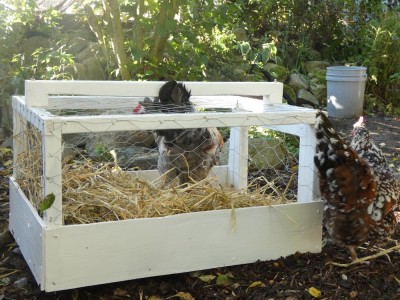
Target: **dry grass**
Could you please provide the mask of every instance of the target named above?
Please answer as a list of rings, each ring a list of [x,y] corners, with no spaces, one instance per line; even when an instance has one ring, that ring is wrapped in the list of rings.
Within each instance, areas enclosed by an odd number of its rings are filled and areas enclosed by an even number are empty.
[[[43,168],[41,134],[36,128],[29,126],[26,122],[21,124],[23,129],[20,134],[14,137],[15,144],[14,149],[14,153],[19,151],[16,149],[20,149],[20,153],[18,153],[14,165],[17,174],[16,179],[22,189],[27,197],[32,203],[35,208],[39,207],[41,199],[43,199]]]
[[[65,224],[78,224],[141,218],[159,217],[192,212],[260,206],[288,203],[284,193],[275,198],[266,192],[275,186],[265,178],[256,178],[244,190],[237,190],[216,185],[216,178],[210,178],[187,185],[161,188],[164,176],[161,176],[152,182],[132,176],[129,172],[123,171],[112,163],[99,163],[83,158],[79,160],[64,160],[62,173],[63,183],[62,189],[63,197],[63,215]],[[16,163],[18,183],[37,210],[43,197],[43,175],[41,141],[40,131],[28,126],[17,140],[23,150],[19,153]],[[260,180],[266,183],[263,187],[259,187]]]
[[[64,218],[66,223],[88,223],[136,218],[143,218],[160,217],[184,213],[244,207],[264,206],[284,203],[283,199],[263,194],[262,188],[248,193],[249,189],[237,190],[220,186],[215,189],[215,178],[208,178],[192,184],[166,188],[159,188],[163,179],[163,175],[152,182],[138,178],[133,178],[130,174],[116,168],[111,164],[104,164],[100,167],[92,164],[84,164],[80,165],[68,166],[64,169],[63,195],[64,205]]]

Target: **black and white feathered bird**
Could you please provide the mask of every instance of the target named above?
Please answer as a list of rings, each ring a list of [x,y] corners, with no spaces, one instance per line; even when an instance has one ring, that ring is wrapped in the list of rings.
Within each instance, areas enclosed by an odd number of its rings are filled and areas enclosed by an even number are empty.
[[[338,244],[348,246],[353,259],[357,258],[354,248],[359,246],[368,241],[373,243],[386,238],[392,234],[397,224],[394,212],[399,196],[399,188],[391,171],[381,151],[370,138],[362,118],[354,125],[352,144],[348,146],[337,134],[328,118],[320,110],[317,114],[315,129],[317,141],[314,162],[319,172],[321,196],[325,202],[324,213],[326,227],[332,239]]]
[[[186,129],[175,129],[155,130],[156,140],[159,150],[158,169],[161,174],[165,174],[167,184],[171,183],[176,177],[180,184],[188,183],[192,181],[199,181],[207,177],[212,167],[218,164],[220,155],[224,144],[223,138],[217,128],[188,128]],[[160,89],[158,98],[153,101],[142,101],[134,110],[135,113],[188,113],[195,111],[193,104],[190,101],[191,92],[182,84],[173,80],[164,84]]]

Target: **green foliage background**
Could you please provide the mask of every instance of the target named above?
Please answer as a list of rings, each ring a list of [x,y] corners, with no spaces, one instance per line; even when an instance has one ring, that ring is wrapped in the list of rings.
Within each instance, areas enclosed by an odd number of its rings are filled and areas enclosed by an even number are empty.
[[[296,72],[304,72],[303,65],[306,60],[326,60],[333,64],[362,65],[368,67],[369,77],[367,91],[369,95],[368,108],[392,114],[400,114],[400,51],[400,32],[399,11],[397,7],[389,8],[378,1],[374,1],[326,0],[319,1],[299,0],[262,1],[226,0],[167,0],[163,1],[91,0],[81,1],[67,11],[52,9],[39,9],[35,0],[2,0],[0,4],[0,30],[1,98],[5,99],[14,93],[23,93],[23,81],[28,78],[45,79],[80,79],[76,64],[77,59],[72,50],[75,46],[71,41],[71,36],[80,37],[98,45],[92,49],[93,55],[100,62],[106,80],[160,80],[172,78],[179,80],[266,80],[258,70],[271,60]],[[36,34],[49,39],[49,47],[36,49],[29,57],[22,50],[23,42]],[[67,18],[80,26],[65,26]]]

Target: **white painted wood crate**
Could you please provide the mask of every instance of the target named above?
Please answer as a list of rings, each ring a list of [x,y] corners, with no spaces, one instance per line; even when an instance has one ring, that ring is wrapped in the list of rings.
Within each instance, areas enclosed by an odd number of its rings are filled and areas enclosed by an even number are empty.
[[[16,181],[17,167],[10,181],[10,228],[35,278],[42,290],[53,291],[133,279],[248,263],[290,255],[296,252],[319,252],[321,248],[322,224],[322,203],[319,198],[313,160],[315,143],[313,126],[315,119],[315,110],[281,104],[283,87],[281,83],[219,82],[184,82],[192,92],[193,102],[207,105],[206,96],[228,95],[225,106],[240,108],[235,113],[197,113],[195,118],[190,114],[95,116],[54,116],[48,110],[68,108],[112,108],[129,104],[132,108],[138,100],[131,97],[156,96],[163,82],[26,81],[26,97],[17,96],[13,97],[14,121],[14,135],[18,136],[22,130],[18,124],[28,121],[42,133],[43,171],[43,195],[54,193],[56,199],[53,205],[40,217]],[[231,209],[183,214],[159,218],[137,219],[80,225],[62,225],[61,136],[69,133],[111,131],[206,127],[218,127],[232,125],[230,149],[240,150],[241,155],[234,155],[239,151],[231,151],[228,166],[219,166],[221,179],[239,188],[245,186],[247,181],[247,127],[253,125],[265,126],[300,136],[300,147],[297,203],[264,207],[236,208],[236,227],[234,231],[231,222]],[[18,144],[14,142],[14,154],[16,159],[20,150]],[[238,96],[263,96],[263,101]]]

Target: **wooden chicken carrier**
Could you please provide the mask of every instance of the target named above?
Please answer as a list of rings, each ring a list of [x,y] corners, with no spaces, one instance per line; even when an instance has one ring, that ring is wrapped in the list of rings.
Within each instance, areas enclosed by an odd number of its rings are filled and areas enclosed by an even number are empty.
[[[202,97],[225,95],[224,106],[232,108],[240,108],[233,112],[225,112],[186,114],[106,115],[88,116],[56,116],[49,110],[66,109],[108,109],[118,107],[134,107],[139,98],[156,96],[164,82],[58,81],[31,81],[26,81],[26,96],[13,96],[14,123],[14,160],[18,158],[22,146],[15,140],[22,132],[21,124],[28,122],[39,130],[41,136],[43,168],[43,195],[55,194],[55,202],[41,217],[17,182],[18,166],[14,166],[14,173],[10,180],[10,229],[37,282],[44,291],[53,291],[147,277],[249,263],[277,258],[299,252],[320,252],[322,232],[322,206],[317,189],[316,174],[313,161],[315,142],[314,134],[315,110],[282,104],[283,85],[279,83],[241,82],[184,82],[191,89],[194,103],[202,103]],[[135,219],[78,225],[63,225],[62,188],[62,135],[72,133],[105,132],[204,127],[220,127],[228,125],[232,127],[228,165],[215,167],[222,181],[241,189],[247,184],[247,129],[251,125],[264,126],[300,137],[297,203],[235,209],[235,230],[232,229],[230,209],[181,214],[164,217]],[[263,101],[247,97],[243,96],[263,96]]]

